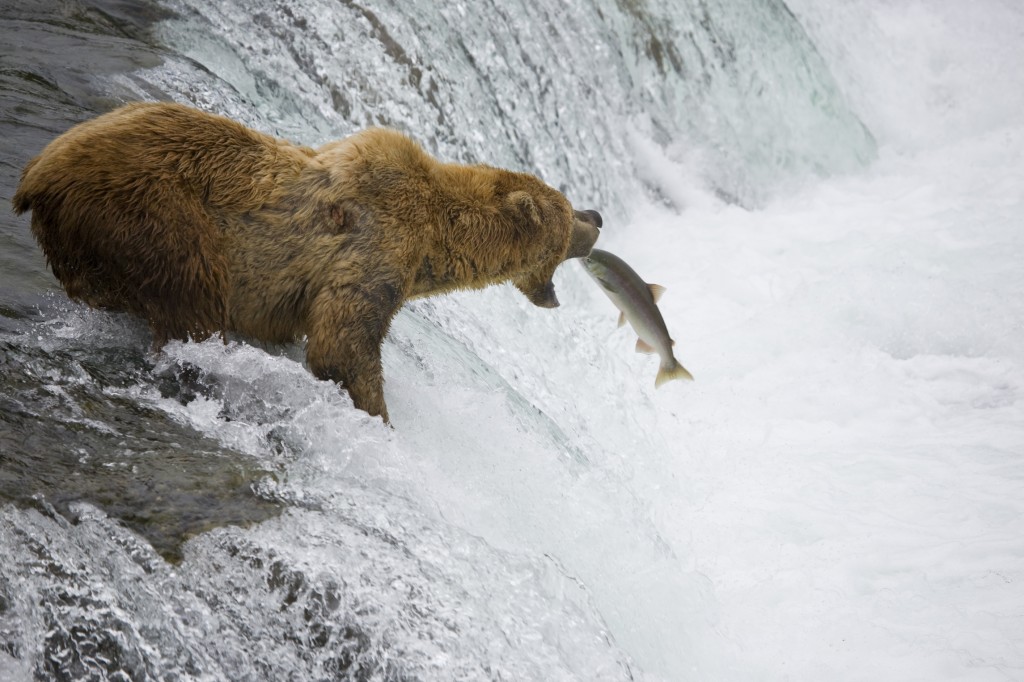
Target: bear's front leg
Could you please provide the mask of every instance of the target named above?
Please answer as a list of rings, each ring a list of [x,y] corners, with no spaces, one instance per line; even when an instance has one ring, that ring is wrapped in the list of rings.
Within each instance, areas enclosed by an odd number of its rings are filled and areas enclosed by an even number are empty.
[[[401,304],[399,287],[390,283],[375,283],[367,285],[345,284],[325,287],[316,298],[310,310],[307,345],[307,364],[317,378],[332,380],[342,385],[348,392],[355,406],[374,416],[380,415],[386,424],[390,422],[383,394],[383,376],[381,360],[381,345],[388,331],[391,320]]]

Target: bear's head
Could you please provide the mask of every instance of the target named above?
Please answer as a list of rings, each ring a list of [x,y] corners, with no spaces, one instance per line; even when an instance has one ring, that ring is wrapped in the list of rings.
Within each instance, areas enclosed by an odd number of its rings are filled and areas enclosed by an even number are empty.
[[[378,232],[385,240],[404,233],[417,242],[415,247],[405,244],[399,250],[416,268],[408,296],[428,296],[461,289],[475,289],[510,281],[536,305],[543,307],[558,306],[551,277],[563,260],[587,256],[598,238],[602,219],[596,211],[576,211],[563,194],[532,175],[480,164],[468,165],[438,162],[407,136],[388,129],[369,129],[339,142],[329,143],[316,151],[317,165],[327,173],[328,202],[338,203],[339,192],[364,215],[380,223]],[[346,213],[339,222],[345,226]]]
[[[595,210],[579,211],[574,209],[564,195],[530,175],[510,173],[504,180],[514,187],[507,189],[499,185],[495,192],[501,197],[501,212],[519,246],[515,271],[511,278],[513,283],[531,302],[540,307],[553,308],[559,305],[552,278],[557,267],[565,260],[587,256],[598,239],[602,222],[600,214]]]

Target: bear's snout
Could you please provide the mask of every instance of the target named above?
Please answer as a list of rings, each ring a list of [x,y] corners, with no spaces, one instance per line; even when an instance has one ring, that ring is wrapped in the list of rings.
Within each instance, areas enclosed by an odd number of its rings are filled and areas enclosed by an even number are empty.
[[[592,209],[587,211],[575,211],[575,219],[568,249],[566,259],[576,258],[588,256],[600,235],[600,229],[602,222],[600,214]]]
[[[593,224],[595,227],[599,228],[603,227],[603,220],[599,212],[592,209],[581,211],[574,211],[576,219]]]

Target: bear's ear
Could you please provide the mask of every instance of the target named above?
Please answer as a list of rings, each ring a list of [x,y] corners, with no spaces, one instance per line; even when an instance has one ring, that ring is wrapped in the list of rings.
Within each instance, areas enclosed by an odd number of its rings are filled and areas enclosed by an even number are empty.
[[[505,205],[511,216],[517,224],[532,227],[539,227],[541,222],[540,212],[532,196],[527,191],[513,191],[508,194],[505,200]]]

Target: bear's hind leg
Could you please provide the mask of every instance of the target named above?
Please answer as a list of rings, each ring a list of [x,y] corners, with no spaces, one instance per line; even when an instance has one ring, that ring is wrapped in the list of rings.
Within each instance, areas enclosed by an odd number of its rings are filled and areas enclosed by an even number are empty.
[[[307,344],[307,364],[317,378],[332,380],[342,385],[348,392],[355,406],[374,416],[381,416],[385,423],[390,423],[383,393],[383,373],[381,361],[381,345],[388,331],[391,320],[401,304],[398,287],[385,283],[368,286],[349,284],[324,287],[311,307]]]
[[[32,208],[32,230],[55,275],[71,298],[99,308],[127,311],[145,318],[154,333],[154,347],[161,347],[168,339],[201,339],[227,327],[228,266],[219,230],[199,199],[169,183],[159,192],[149,192],[150,184],[142,180],[136,190],[106,190],[100,185],[87,185],[79,192],[92,191],[84,197],[70,192],[22,199],[17,208]]]

